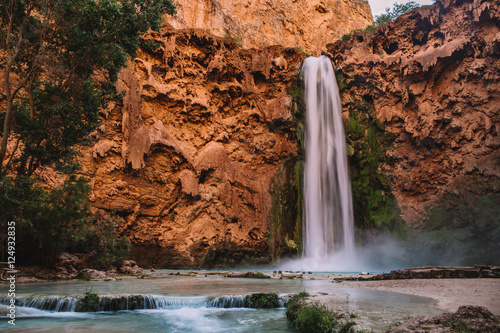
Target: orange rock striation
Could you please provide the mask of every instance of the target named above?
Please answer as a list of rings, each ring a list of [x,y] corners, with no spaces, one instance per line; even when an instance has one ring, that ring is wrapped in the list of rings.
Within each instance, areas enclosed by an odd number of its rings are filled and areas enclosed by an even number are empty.
[[[269,187],[276,170],[283,161],[297,152],[298,147],[292,122],[292,100],[286,89],[296,78],[299,66],[305,55],[295,49],[275,46],[253,51],[240,49],[231,38],[220,38],[198,29],[177,30],[165,25],[161,32],[148,35],[145,39],[146,43],[158,43],[159,49],[142,52],[121,74],[117,89],[127,91],[122,105],[117,105],[104,113],[105,121],[96,134],[98,140],[93,147],[86,147],[82,159],[84,171],[92,180],[92,206],[99,211],[113,211],[122,217],[121,233],[128,236],[134,245],[132,254],[140,265],[153,265],[157,267],[191,267],[204,263],[206,253],[221,244],[229,245],[234,249],[251,249],[254,257],[261,256],[259,260],[267,262],[269,258],[268,244],[264,238],[269,235],[268,220],[271,203]]]
[[[201,28],[221,37],[228,35],[232,36],[245,48],[261,48],[272,45],[282,45],[290,47],[299,47],[307,52],[318,55],[325,50],[326,44],[337,39],[355,29],[363,29],[374,22],[368,1],[362,0],[251,0],[176,0],[178,13],[174,19],[170,17],[166,20],[176,28]]]
[[[424,208],[445,193],[459,194],[469,190],[476,193],[497,192],[500,188],[500,11],[499,1],[468,0],[464,1],[438,0],[434,5],[419,8],[389,24],[375,29],[372,34],[358,34],[351,40],[327,45],[337,68],[343,71],[351,82],[351,89],[343,93],[344,112],[348,112],[355,98],[363,97],[373,104],[377,117],[384,122],[388,130],[398,135],[392,155],[399,159],[393,172],[395,194],[406,221],[418,221],[424,214]]]

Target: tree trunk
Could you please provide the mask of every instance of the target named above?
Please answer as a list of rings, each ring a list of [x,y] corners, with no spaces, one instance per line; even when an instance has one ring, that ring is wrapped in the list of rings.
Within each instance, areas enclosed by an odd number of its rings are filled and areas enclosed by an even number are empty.
[[[6,105],[6,116],[4,122],[3,130],[2,139],[0,147],[0,175],[3,167],[3,163],[5,156],[7,148],[8,138],[10,135],[10,131],[12,115],[12,96],[10,82],[9,83],[11,65],[10,67],[10,60],[5,71],[5,82],[6,100],[7,98]]]
[[[34,105],[33,92],[33,82],[34,78],[33,78],[29,81],[27,89],[29,99],[30,113],[30,120],[33,121],[34,121],[35,115]]]
[[[11,124],[13,109],[13,99],[14,97],[11,89],[10,74],[13,65],[20,50],[23,39],[23,32],[25,24],[31,12],[31,6],[28,6],[27,13],[20,26],[18,39],[14,50],[10,53],[8,63],[6,64],[4,77],[6,98],[6,115],[3,128],[2,139],[0,146],[0,175],[2,172],[3,166],[3,162],[5,158],[7,147],[8,139],[10,135]],[[6,49],[8,53],[10,50],[10,45],[12,30],[14,3],[13,1],[10,9],[9,26],[7,30],[7,36]]]

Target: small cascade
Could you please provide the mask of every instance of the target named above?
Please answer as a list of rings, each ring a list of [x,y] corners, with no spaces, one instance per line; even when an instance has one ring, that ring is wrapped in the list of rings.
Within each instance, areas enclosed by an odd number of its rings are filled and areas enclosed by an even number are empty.
[[[74,312],[76,309],[76,305],[79,298],[69,296],[65,297],[51,296],[49,297],[37,297],[21,298],[19,297],[15,299],[15,304],[18,306],[33,308],[46,311],[63,312]],[[10,298],[0,298],[0,304],[6,305],[10,305]]]
[[[183,308],[249,308],[253,307],[251,302],[252,294],[247,295],[229,295],[214,297],[201,296],[181,297],[153,295],[105,295],[99,296],[99,302],[97,311],[104,312],[131,310],[141,310],[154,309],[175,310]],[[83,297],[66,296],[66,297],[51,296],[49,297],[31,297],[25,298],[19,297],[15,299],[16,306],[25,307],[54,312],[81,312],[79,302]],[[286,293],[278,296],[279,302],[279,307],[283,307],[290,296]],[[0,304],[6,305],[10,305],[10,298],[0,298]]]
[[[335,74],[330,59],[324,56],[318,58],[310,57],[306,59],[302,68],[302,77],[304,84],[304,99],[306,110],[304,183],[304,224],[303,231],[304,257],[313,261],[316,266],[311,268],[322,268],[329,260],[329,256],[335,252],[342,252],[349,256],[354,250],[354,228],[350,181],[348,175],[346,146],[342,116],[342,109]]]
[[[250,295],[235,295],[233,296],[222,296],[216,297],[212,299],[207,302],[207,307],[218,308],[241,308],[248,307],[248,302]]]

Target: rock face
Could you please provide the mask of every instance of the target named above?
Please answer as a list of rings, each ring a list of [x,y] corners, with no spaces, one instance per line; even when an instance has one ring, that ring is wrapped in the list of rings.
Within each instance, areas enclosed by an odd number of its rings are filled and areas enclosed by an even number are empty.
[[[189,267],[203,264],[207,253],[221,246],[232,249],[232,256],[241,248],[252,248],[246,254],[261,256],[260,261],[269,261],[268,244],[264,238],[269,235],[270,184],[277,168],[290,155],[296,154],[298,148],[292,123],[292,100],[287,93],[287,88],[296,78],[298,67],[305,55],[295,49],[276,46],[252,51],[240,49],[233,39],[215,37],[203,30],[176,30],[167,25],[158,33],[154,33],[145,38],[145,45],[157,44],[158,48],[145,52],[146,46],[132,64],[121,73],[118,89],[127,92],[122,105],[116,105],[103,114],[106,119],[96,134],[97,143],[84,149],[82,162],[85,173],[92,178],[92,204],[95,210],[114,211],[121,217],[120,233],[129,237],[133,245],[132,256],[141,266],[167,267]]]
[[[399,159],[393,172],[395,195],[406,221],[415,221],[422,218],[425,207],[445,193],[458,194],[464,191],[472,191],[477,193],[496,192],[500,189],[500,59],[500,13],[498,1],[467,0],[463,1],[439,0],[433,5],[417,9],[389,24],[375,29],[372,34],[358,33],[351,41],[329,44],[328,48],[336,67],[344,73],[350,82],[351,89],[343,93],[343,104],[345,113],[356,99],[364,98],[373,105],[378,118],[383,121],[389,131],[397,134],[393,156]]]
[[[500,332],[500,318],[491,313],[488,309],[478,306],[472,306],[462,306],[454,313],[446,313],[430,318],[418,318],[411,319],[389,329],[385,333],[399,333],[422,332],[433,332],[437,333],[458,332],[478,332],[476,333],[488,332],[495,333]]]
[[[240,0],[236,1],[228,0],[176,0],[178,15],[174,18],[168,18],[168,22],[176,28],[199,28],[208,30],[213,34],[222,37],[229,35],[233,37],[245,48],[261,48],[272,45],[282,45],[290,47],[299,47],[307,52],[317,54],[324,50],[327,43],[337,39],[354,29],[362,29],[374,23],[368,1],[360,0]]]
[[[457,279],[472,278],[500,278],[500,266],[477,265],[473,267],[426,266],[411,268],[403,270],[397,270],[386,273],[379,274],[367,277],[359,277],[337,278],[333,279],[336,281],[344,281],[348,280],[353,281],[384,280],[413,279],[441,279],[443,278],[448,279],[453,278]]]

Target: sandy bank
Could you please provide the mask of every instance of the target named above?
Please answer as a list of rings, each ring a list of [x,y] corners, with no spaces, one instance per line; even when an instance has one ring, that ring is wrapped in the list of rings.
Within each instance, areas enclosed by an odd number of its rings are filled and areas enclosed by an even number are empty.
[[[376,290],[396,292],[432,298],[437,301],[437,307],[447,311],[454,312],[462,305],[472,305],[483,306],[487,308],[496,315],[500,315],[500,279],[486,279],[418,279],[396,280],[370,281],[355,281],[343,282],[343,284],[351,287],[364,288]]]

